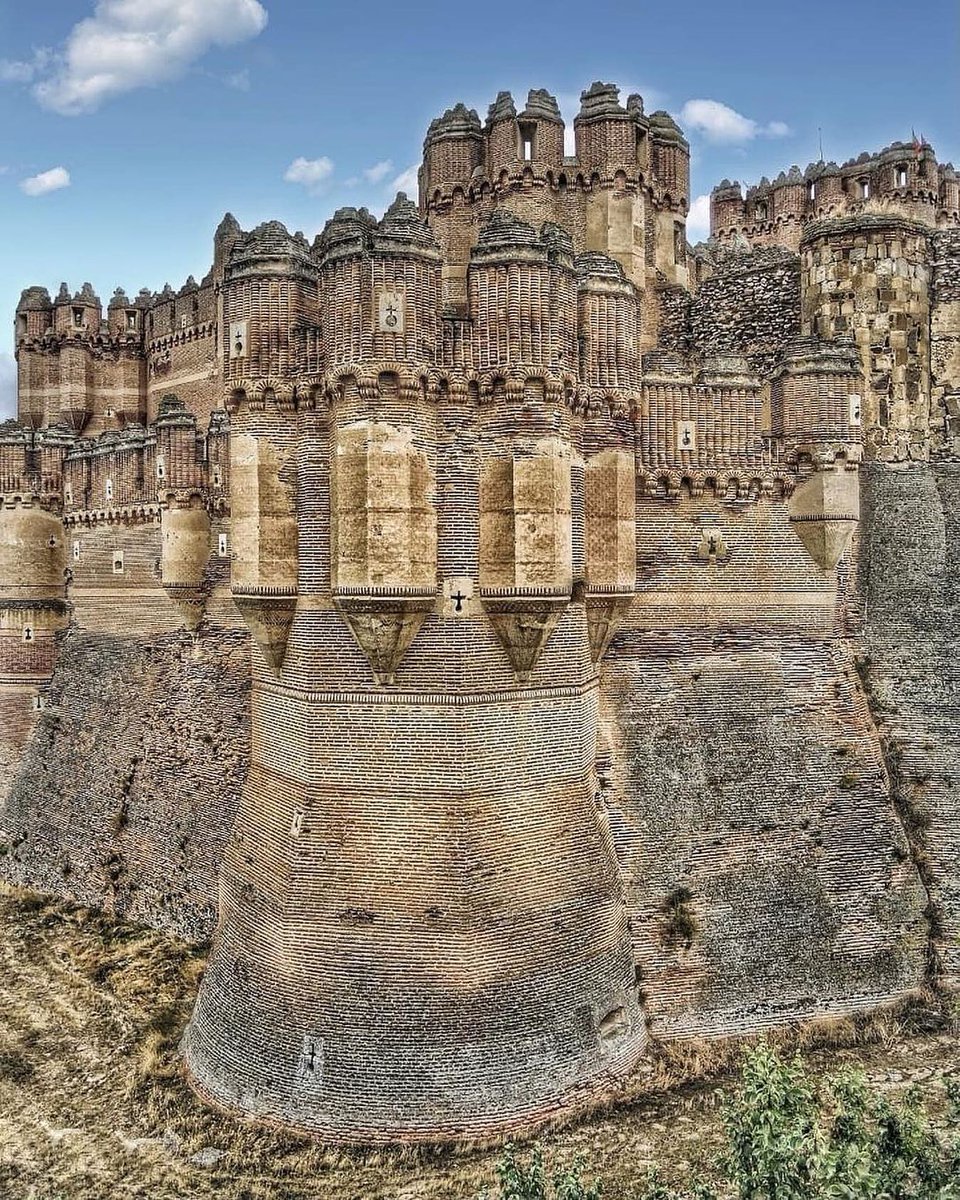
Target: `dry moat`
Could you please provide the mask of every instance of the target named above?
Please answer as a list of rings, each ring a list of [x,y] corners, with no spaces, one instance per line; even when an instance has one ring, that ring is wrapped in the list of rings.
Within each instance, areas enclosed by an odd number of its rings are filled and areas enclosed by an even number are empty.
[[[344,1153],[219,1116],[200,1104],[185,1083],[176,1044],[191,1011],[204,952],[173,939],[23,893],[0,893],[0,1005],[5,1017],[0,1033],[0,1196],[14,1200],[185,1200],[410,1200],[421,1197],[473,1200],[485,1186],[492,1190],[499,1150],[390,1150]],[[612,1107],[567,1127],[540,1134],[549,1161],[568,1164],[581,1155],[590,1173],[602,1174],[610,1200],[628,1197],[654,1164],[671,1180],[682,1182],[694,1171],[712,1175],[721,1138],[717,1108],[738,1055],[736,1047],[691,1043],[658,1056],[629,1080]],[[960,1068],[957,1037],[947,1025],[935,1031],[932,1010],[923,1006],[908,1020],[883,1012],[862,1023],[834,1020],[783,1040],[800,1046],[819,1071],[850,1063],[863,1067],[874,1087],[899,1095],[912,1083],[928,1084]]]

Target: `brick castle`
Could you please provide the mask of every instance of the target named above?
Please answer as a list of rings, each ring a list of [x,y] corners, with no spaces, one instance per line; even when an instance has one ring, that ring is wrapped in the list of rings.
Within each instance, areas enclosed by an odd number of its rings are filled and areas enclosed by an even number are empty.
[[[952,985],[960,970],[960,756],[955,699],[956,522],[960,522],[960,186],[922,141],[782,175],[746,191],[726,180],[712,194],[710,243],[688,245],[689,145],[671,117],[598,82],[583,93],[572,157],[554,97],[532,90],[522,111],[502,92],[485,120],[458,104],[428,128],[417,204],[400,195],[379,221],[363,209],[339,209],[313,243],[273,221],[245,233],[229,214],[216,231],[210,273],[158,294],[116,292],[104,310],[93,290],[27,288],[16,310],[19,419],[0,428],[0,871],[19,882],[213,944],[184,1049],[191,1082],[213,1104],[339,1141],[438,1140],[501,1134],[607,1096],[657,1039],[741,1033],[865,1009]]]

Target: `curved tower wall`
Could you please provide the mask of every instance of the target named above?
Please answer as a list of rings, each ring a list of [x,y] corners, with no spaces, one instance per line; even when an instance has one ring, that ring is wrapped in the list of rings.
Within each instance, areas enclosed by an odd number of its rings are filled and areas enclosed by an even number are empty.
[[[197,1088],[220,1103],[341,1141],[429,1140],[503,1133],[598,1095],[640,1055],[644,1041],[623,893],[593,771],[598,699],[584,604],[572,594],[573,577],[583,579],[583,471],[573,471],[576,418],[566,403],[553,343],[529,354],[525,377],[473,385],[461,376],[437,376],[437,348],[422,340],[423,357],[391,362],[365,356],[337,375],[329,392],[297,397],[299,432],[300,600],[278,675],[256,671],[251,769],[222,872],[221,923],[189,1033],[188,1066]],[[428,267],[439,280],[439,261],[427,245],[414,242],[389,216],[364,247],[322,266],[325,287],[355,276],[375,296],[386,271],[393,285]],[[546,323],[553,305],[574,312],[575,284],[568,247],[549,262],[549,239],[531,246],[521,291],[538,297],[529,319]],[[493,462],[510,524],[510,572],[487,575],[482,517],[450,522],[466,496],[486,494]],[[375,345],[380,305],[361,305],[358,344]],[[404,319],[429,328],[436,291],[426,288]],[[502,267],[477,259],[476,280]]]

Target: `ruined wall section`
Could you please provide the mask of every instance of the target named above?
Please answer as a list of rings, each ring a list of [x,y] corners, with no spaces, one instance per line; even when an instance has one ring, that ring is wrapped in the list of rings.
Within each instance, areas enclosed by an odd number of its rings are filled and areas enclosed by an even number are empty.
[[[690,341],[698,356],[745,354],[752,371],[762,376],[768,376],[785,345],[800,332],[800,262],[797,256],[779,248],[714,253],[713,275],[700,284],[690,303]]]

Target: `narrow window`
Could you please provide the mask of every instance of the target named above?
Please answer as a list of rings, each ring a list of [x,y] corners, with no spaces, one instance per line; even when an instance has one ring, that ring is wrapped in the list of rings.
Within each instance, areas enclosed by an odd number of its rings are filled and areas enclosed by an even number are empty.
[[[162,481],[165,477],[165,463],[162,456],[158,456],[156,462],[156,478]]]
[[[73,558],[75,561],[79,561],[81,554],[81,544],[80,540],[74,540],[73,545]]]
[[[186,314],[182,314],[180,320],[180,325],[181,329],[186,329],[188,324],[188,320]]]
[[[758,222],[766,222],[768,218],[768,204],[764,201],[756,202],[755,211],[755,220]]]
[[[870,183],[868,179],[860,179],[860,195],[863,200],[866,200],[870,198]]]
[[[683,264],[686,260],[686,244],[685,231],[683,225],[679,223],[675,223],[674,232],[674,260],[676,264]]]
[[[212,481],[214,487],[222,487],[222,467],[218,464],[214,464],[212,472]]]
[[[816,198],[816,181],[811,180],[808,185],[808,199],[813,202]]]
[[[27,316],[24,314],[20,314],[17,319],[18,331],[19,336],[24,337],[27,335]]]
[[[75,308],[73,310],[73,322],[75,326],[80,327],[84,324],[83,318],[84,313],[82,308]]]
[[[30,643],[34,641],[34,632],[33,627],[28,625],[29,626],[24,626],[22,633],[22,639],[24,643]]]
[[[115,551],[113,555],[113,574],[122,574],[124,571],[124,551]]]
[[[128,310],[126,314],[127,326],[127,330],[136,330],[137,323],[136,316],[136,312]]]
[[[227,540],[227,536],[224,532],[218,535],[218,557],[226,557],[228,545]]]
[[[535,152],[535,138],[536,126],[532,124],[528,124],[524,123],[519,126],[521,145],[521,156],[524,161],[529,161],[533,160]]]
[[[908,172],[906,166],[901,164],[896,169],[896,186],[900,188],[906,187],[908,182]]]
[[[105,485],[105,499],[110,502],[113,498],[113,481],[107,478]]]

